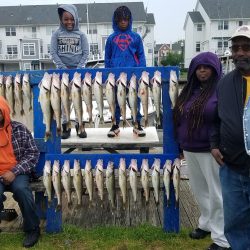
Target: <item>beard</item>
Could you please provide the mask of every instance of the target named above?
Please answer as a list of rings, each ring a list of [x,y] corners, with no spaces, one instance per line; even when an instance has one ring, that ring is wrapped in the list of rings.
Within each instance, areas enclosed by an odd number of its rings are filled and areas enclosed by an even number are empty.
[[[250,74],[250,58],[243,57],[245,58],[234,58],[233,62],[234,62],[236,68],[240,70],[242,73],[246,73]]]

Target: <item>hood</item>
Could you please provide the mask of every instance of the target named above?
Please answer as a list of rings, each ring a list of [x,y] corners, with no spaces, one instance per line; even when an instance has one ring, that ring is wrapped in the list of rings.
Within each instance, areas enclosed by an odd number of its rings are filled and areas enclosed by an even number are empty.
[[[131,31],[132,29],[132,24],[133,20],[132,19],[132,15],[129,9],[127,9],[129,8],[125,6],[121,6],[117,8],[114,13],[112,18],[112,22],[113,30],[116,32],[121,32],[121,31],[115,21],[115,14],[118,9],[120,9],[124,8],[124,11],[127,12],[127,10],[130,14],[130,17],[128,26],[126,30],[122,31],[123,32]],[[128,14],[129,13],[122,13],[124,16],[124,14]]]
[[[211,52],[203,52],[199,54],[192,59],[189,67],[187,79],[190,81],[198,66],[201,65],[205,65],[210,66],[213,68],[214,68],[216,75],[217,75],[216,80],[218,80],[221,78],[222,74],[222,66],[220,61],[217,55]]]
[[[7,101],[1,96],[0,97],[0,109],[2,112],[4,119],[4,129],[9,125],[11,121],[10,114],[10,108]]]
[[[62,23],[60,17],[60,10],[63,10],[69,12],[73,17],[75,22],[74,29],[72,30],[77,31],[79,30],[79,21],[77,9],[74,5],[68,4],[64,4],[66,5],[60,5],[58,8],[58,13],[60,21],[60,28],[64,30],[65,30],[65,26]]]

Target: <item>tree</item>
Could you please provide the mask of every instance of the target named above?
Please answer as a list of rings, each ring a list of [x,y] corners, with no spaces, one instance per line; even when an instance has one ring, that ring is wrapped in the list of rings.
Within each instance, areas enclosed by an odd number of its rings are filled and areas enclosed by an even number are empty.
[[[161,59],[161,64],[164,66],[179,66],[183,61],[182,55],[175,52],[169,52],[167,56],[162,60]]]

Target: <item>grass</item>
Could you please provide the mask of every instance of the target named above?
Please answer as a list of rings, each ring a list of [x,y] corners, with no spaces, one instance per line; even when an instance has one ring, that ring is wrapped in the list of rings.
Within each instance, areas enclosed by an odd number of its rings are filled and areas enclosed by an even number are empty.
[[[211,243],[211,239],[208,237],[202,240],[193,240],[188,237],[189,229],[182,229],[179,234],[168,233],[164,233],[162,229],[148,225],[144,225],[132,228],[118,227],[99,227],[91,229],[84,229],[71,225],[65,225],[62,233],[56,234],[49,234],[43,233],[37,245],[31,249],[48,250],[62,250],[66,249],[75,250],[87,249],[94,250],[100,249],[109,250],[125,250],[129,249],[144,250],[160,250],[164,249],[171,250],[199,250],[206,249]],[[14,250],[23,249],[22,247],[23,233],[0,233],[0,250]]]

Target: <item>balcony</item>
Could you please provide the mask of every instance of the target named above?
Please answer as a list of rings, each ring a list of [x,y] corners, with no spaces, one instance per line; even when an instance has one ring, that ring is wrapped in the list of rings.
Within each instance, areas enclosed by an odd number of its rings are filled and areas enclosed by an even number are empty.
[[[0,60],[2,61],[6,61],[4,60],[9,61],[15,61],[20,59],[19,55],[17,54],[0,54]]]

